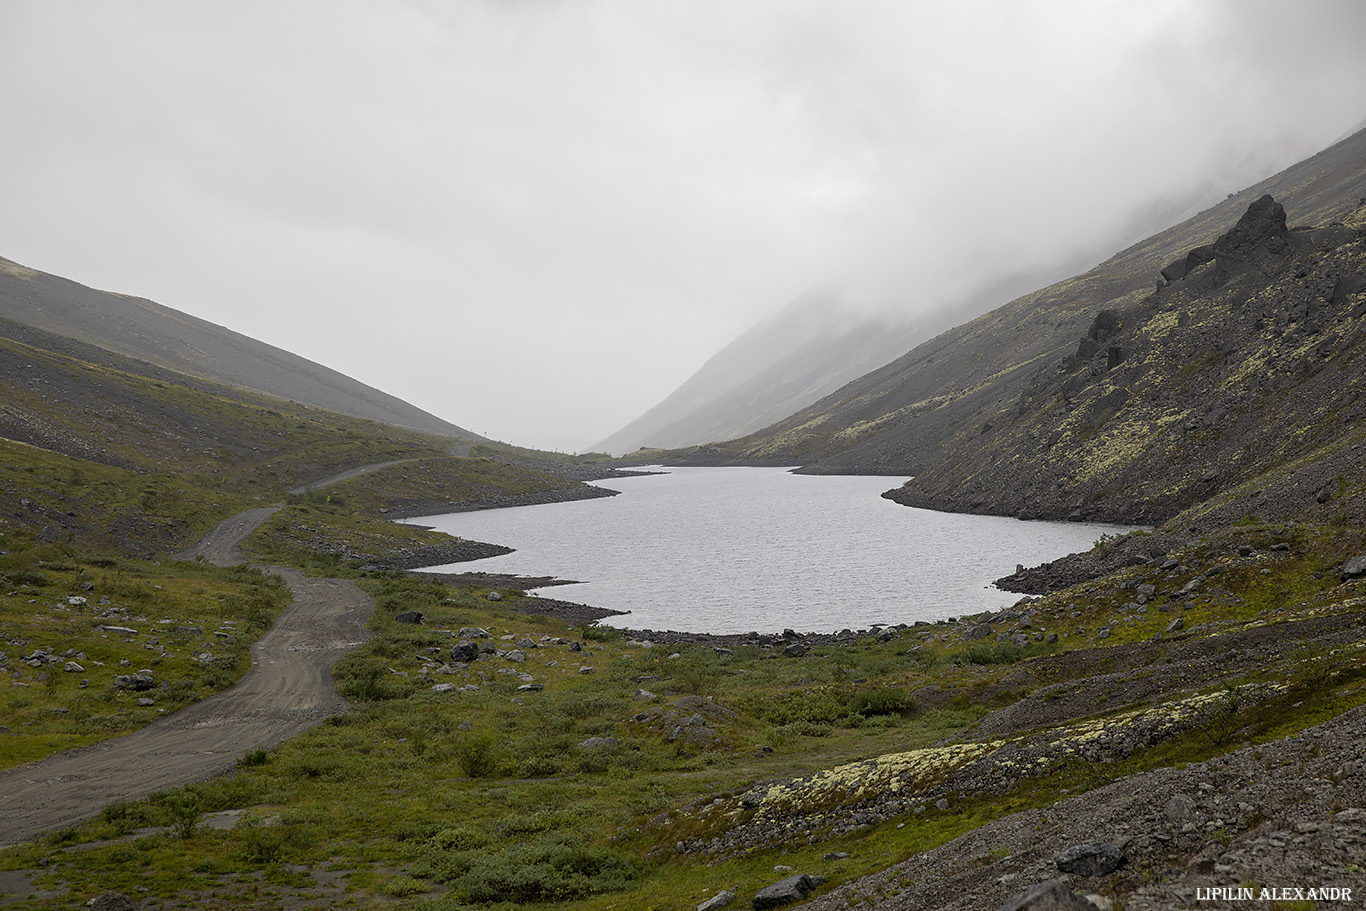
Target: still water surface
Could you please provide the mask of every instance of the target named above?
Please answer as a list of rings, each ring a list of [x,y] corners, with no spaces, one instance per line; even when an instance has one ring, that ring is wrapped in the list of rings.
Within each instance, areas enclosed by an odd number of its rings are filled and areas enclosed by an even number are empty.
[[[513,554],[438,569],[536,575],[581,580],[582,584],[542,589],[542,595],[631,613],[603,621],[617,626],[716,633],[838,630],[958,616],[1006,606],[1020,597],[991,587],[991,581],[1015,570],[1016,564],[1034,565],[1090,546],[1114,526],[1074,523],[1021,522],[1015,519],[947,514],[903,507],[879,496],[906,478],[796,475],[778,468],[669,468],[666,474],[596,482],[622,493],[612,498],[427,517],[411,520],[460,537],[515,547]]]

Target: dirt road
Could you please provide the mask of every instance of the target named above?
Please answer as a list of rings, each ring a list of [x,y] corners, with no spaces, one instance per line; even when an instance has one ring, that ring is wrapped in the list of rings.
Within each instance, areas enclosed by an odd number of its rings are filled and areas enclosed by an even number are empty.
[[[369,633],[365,625],[374,602],[349,580],[307,578],[298,570],[280,567],[263,567],[287,580],[295,599],[252,650],[253,667],[237,685],[133,733],[0,773],[0,846],[32,840],[45,832],[92,817],[112,801],[141,799],[152,792],[210,778],[230,770],[239,756],[251,749],[280,742],[348,708],[332,686],[331,671],[336,661],[348,650],[364,642]],[[221,523],[190,555],[200,552],[215,563],[270,514],[270,510],[253,510]]]
[[[411,458],[371,464],[347,470],[332,476],[292,488],[287,492],[292,495],[300,495],[313,491],[321,489],[386,468],[420,460]]]
[[[219,523],[194,546],[177,554],[176,560],[193,560],[200,557],[217,566],[233,566],[245,561],[239,547],[240,543],[277,511],[279,507],[267,507],[245,511]]]

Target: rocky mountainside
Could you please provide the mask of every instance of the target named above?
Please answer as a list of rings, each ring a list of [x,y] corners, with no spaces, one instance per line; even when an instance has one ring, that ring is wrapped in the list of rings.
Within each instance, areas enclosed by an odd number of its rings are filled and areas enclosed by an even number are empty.
[[[340,413],[419,431],[476,440],[485,439],[395,397],[300,356],[142,298],[96,290],[64,278],[31,269],[0,257],[0,317],[99,347],[181,373]]]
[[[1222,493],[1233,495],[1245,513],[1263,518],[1298,518],[1300,510],[1338,511],[1359,495],[1359,435],[1366,400],[1366,205],[1359,206],[1343,223],[1288,230],[1283,205],[1264,195],[1223,235],[1172,260],[1157,291],[1099,311],[1066,357],[1034,368],[1018,395],[954,430],[955,456],[934,462],[891,497],[901,503],[945,509],[1155,524]],[[1275,477],[1307,488],[1287,505],[1272,495],[1283,486]]]
[[[930,475],[944,477],[940,491],[969,478],[951,465],[967,453],[977,465],[988,450],[1003,459],[1034,444],[1003,429],[1002,423],[1040,392],[1040,383],[1077,354],[1080,340],[1090,335],[1100,312],[1131,313],[1147,306],[1164,271],[1230,230],[1254,201],[1269,193],[1287,209],[1295,226],[1323,226],[1352,217],[1366,191],[1366,134],[1365,130],[1175,226],[1121,252],[1087,272],[1026,295],[936,337],[790,417],[748,437],[670,454],[672,458],[699,464],[803,464],[813,471],[870,471],[924,475],[919,487],[928,490]],[[1059,516],[1075,513],[1077,500],[1070,492],[1028,501],[1013,497],[1007,485],[992,489],[983,475],[980,489],[953,505],[978,511]],[[1316,259],[1322,269],[1338,268],[1333,250],[1322,247],[1335,239],[1347,244],[1347,234],[1337,229],[1296,239],[1293,257]],[[1143,504],[1131,496],[1104,514],[1136,518],[1154,516],[1178,503],[1179,497]],[[1191,298],[1202,279],[1161,291],[1163,304]],[[1190,408],[1198,405],[1203,383],[1188,390]],[[1224,354],[1246,361],[1258,352],[1245,349]],[[1239,278],[1220,288],[1248,287],[1253,278]],[[1319,294],[1332,296],[1334,282]]]

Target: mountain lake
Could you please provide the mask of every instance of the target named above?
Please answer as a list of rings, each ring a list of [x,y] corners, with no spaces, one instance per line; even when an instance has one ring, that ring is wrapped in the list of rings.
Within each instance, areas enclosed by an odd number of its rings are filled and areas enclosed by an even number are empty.
[[[967,615],[1011,605],[1022,596],[994,588],[991,581],[1016,570],[1090,548],[1101,536],[1130,530],[1110,525],[1033,521],[935,512],[901,506],[879,495],[904,483],[905,476],[807,476],[776,468],[653,468],[666,473],[594,482],[621,492],[615,497],[414,518],[407,521],[464,538],[517,548],[513,554],[428,569],[453,572],[481,571],[579,580],[579,584],[547,587],[536,594],[630,613],[601,621],[618,627],[712,633],[777,632],[789,627],[803,632],[828,632]]]

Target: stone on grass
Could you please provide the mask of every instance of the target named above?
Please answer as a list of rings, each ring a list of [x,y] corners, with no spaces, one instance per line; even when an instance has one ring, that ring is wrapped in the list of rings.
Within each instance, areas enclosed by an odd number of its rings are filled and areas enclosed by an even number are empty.
[[[756,894],[752,902],[752,907],[757,911],[770,908],[776,908],[805,899],[824,881],[824,877],[813,877],[804,873],[788,877],[761,890]]]
[[[970,627],[963,632],[962,637],[965,641],[973,641],[987,637],[994,631],[989,623],[981,622]]]
[[[1344,582],[1359,578],[1366,577],[1366,555],[1359,555],[1348,560],[1341,570],[1341,577]]]
[[[397,622],[408,624],[421,624],[424,618],[423,613],[415,611],[406,611],[398,614],[395,618]]]
[[[482,628],[466,627],[459,630],[459,637],[466,640],[485,639],[491,638],[491,634]]]
[[[1184,628],[1184,622],[1183,618],[1179,617],[1169,623],[1165,631],[1167,633],[1172,633],[1180,631]]]
[[[479,655],[479,650],[475,643],[462,639],[451,648],[450,657],[452,661],[467,663],[475,661]]]
[[[737,898],[735,893],[727,890],[721,892],[697,906],[697,911],[720,911],[728,906]]]
[[[1000,911],[1097,911],[1096,906],[1070,889],[1066,880],[1059,878],[1040,883],[1013,896],[1000,906]]]
[[[491,601],[501,601],[502,597],[500,593],[496,591],[490,591],[487,596],[487,599]]]
[[[618,746],[619,742],[616,738],[610,737],[591,737],[579,743],[578,748],[582,750],[612,749]]]
[[[1055,861],[1059,870],[1065,872],[1087,877],[1107,875],[1117,869],[1124,863],[1125,857],[1123,851],[1115,845],[1103,842],[1091,842],[1070,847],[1059,854]]]
[[[114,891],[107,891],[88,902],[86,906],[94,911],[137,911],[138,906],[132,899],[121,893]]]

